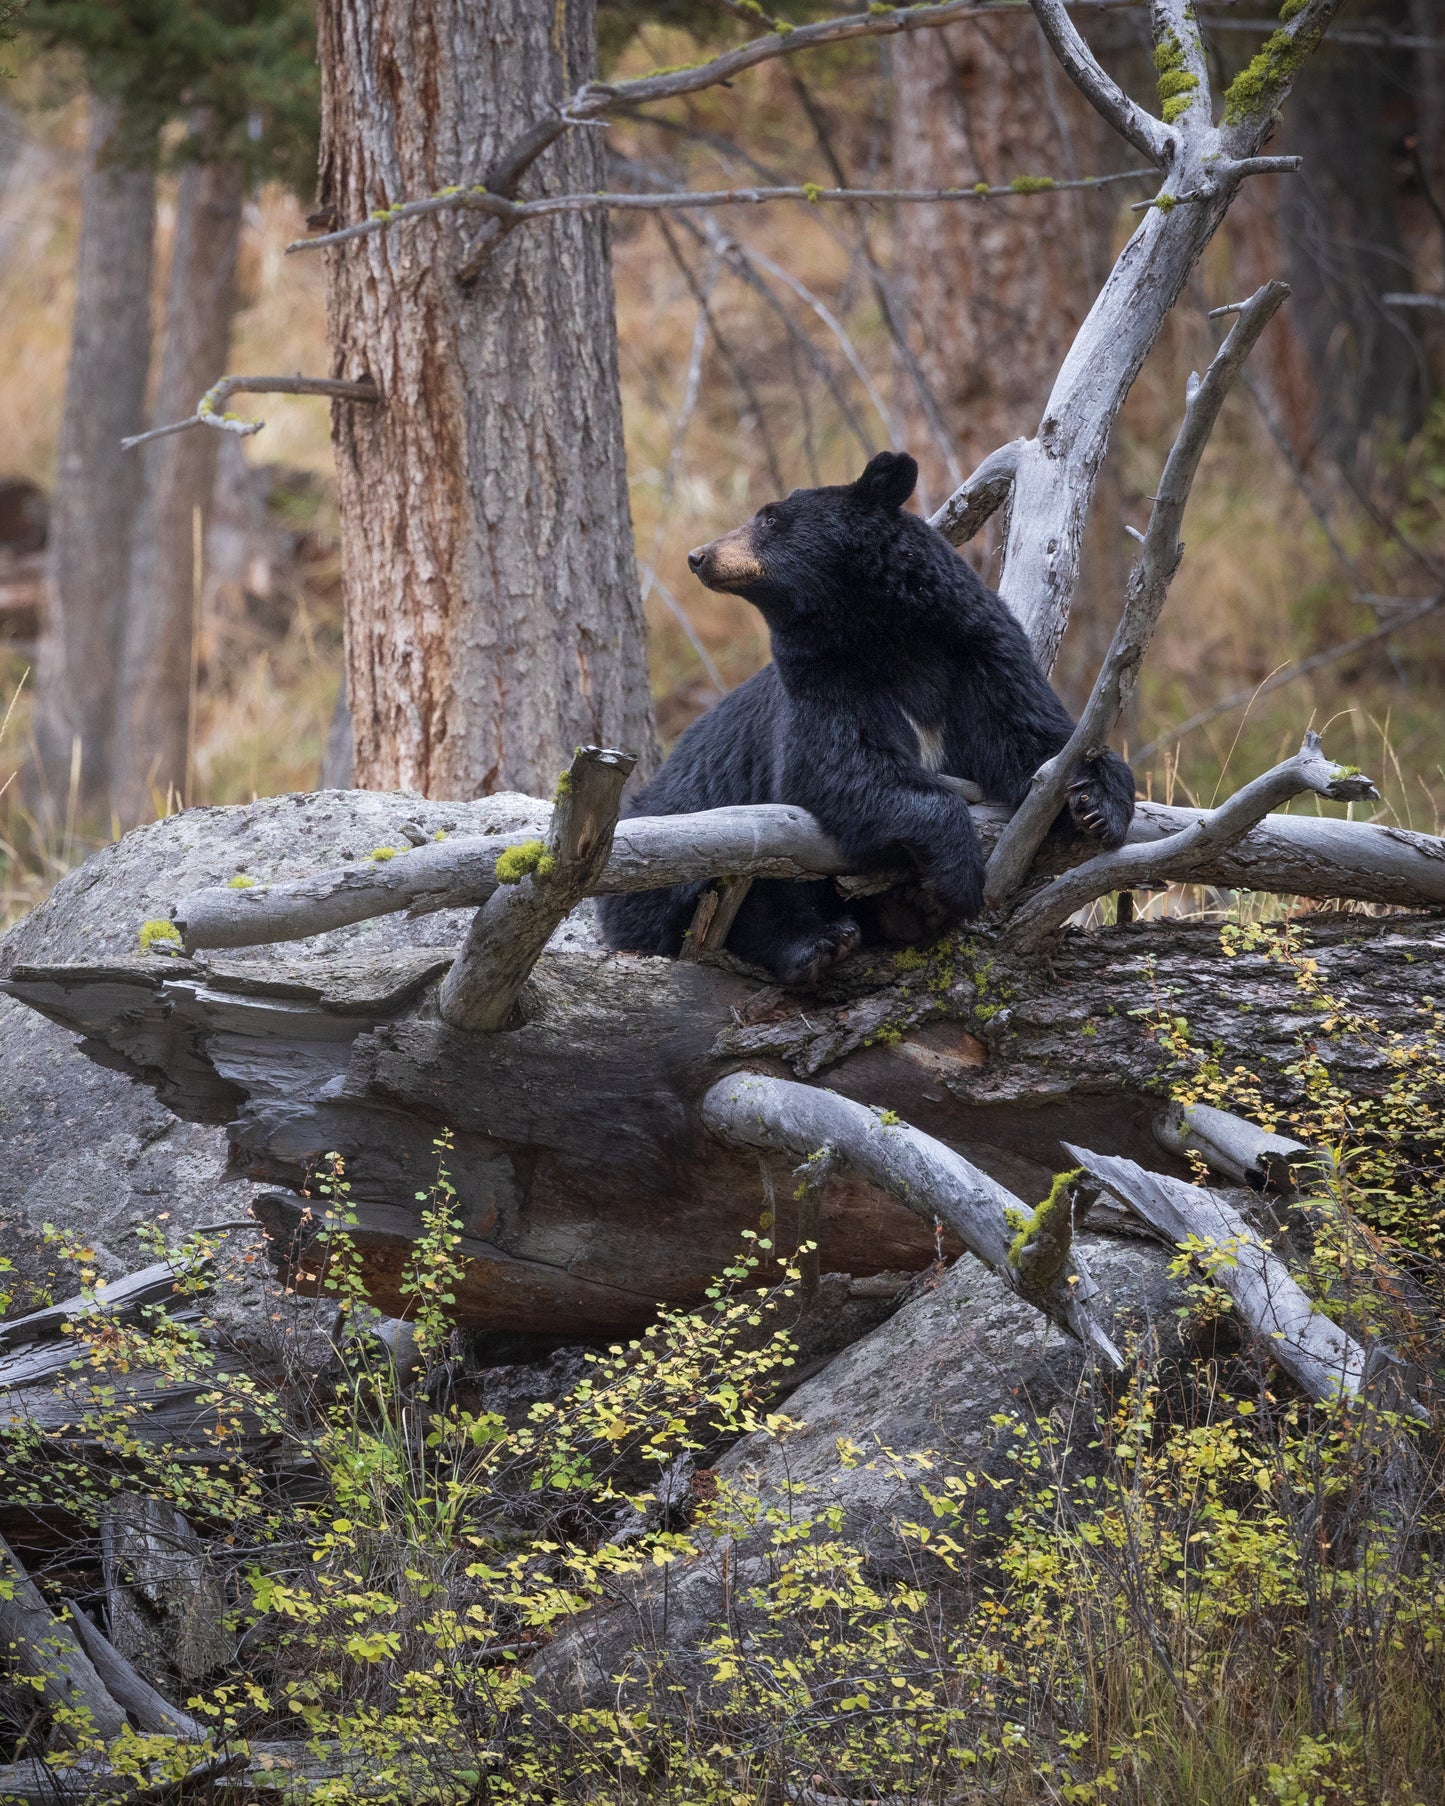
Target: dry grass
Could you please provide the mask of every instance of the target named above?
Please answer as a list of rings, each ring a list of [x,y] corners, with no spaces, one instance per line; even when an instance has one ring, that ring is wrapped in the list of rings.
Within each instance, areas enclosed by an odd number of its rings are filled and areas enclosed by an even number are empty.
[[[768,655],[762,623],[744,603],[700,590],[685,568],[686,549],[735,523],[773,491],[768,451],[788,485],[851,476],[864,455],[813,365],[821,357],[835,369],[864,435],[880,446],[888,433],[818,314],[774,283],[780,307],[773,309],[679,223],[672,232],[753,386],[742,395],[712,339],[705,346],[696,408],[679,423],[699,309],[655,219],[628,218],[615,228],[615,265],[630,482],[640,566],[657,574],[649,602],[655,687],[664,734],[671,739],[715,694],[704,664],[665,597],[670,593],[727,686],[749,675]],[[1197,485],[1187,525],[1188,549],[1130,726],[1136,747],[1220,695],[1257,683],[1290,659],[1344,640],[1373,624],[1242,393],[1232,400]],[[1296,747],[1305,726],[1329,723],[1330,752],[1370,770],[1384,790],[1383,819],[1438,830],[1445,801],[1437,696],[1445,665],[1445,620],[1409,629],[1392,657],[1378,649],[1278,691],[1163,750],[1139,776],[1144,794],[1205,802]],[[240,610],[207,632],[196,800],[228,802],[314,783],[337,679],[339,628],[333,582],[300,588],[289,626],[250,631]],[[71,106],[25,114],[34,146],[0,206],[0,364],[6,372],[6,427],[0,471],[51,480],[62,395],[77,211],[81,118]],[[235,369],[325,369],[323,270],[318,260],[282,255],[301,222],[295,200],[268,189],[251,205],[241,271],[246,298],[231,362]],[[718,220],[750,249],[783,265],[843,320],[885,403],[898,387],[894,358],[842,213],[800,205],[724,213]],[[1187,301],[1139,378],[1113,449],[1128,520],[1139,525],[1181,402],[1184,375],[1206,359],[1217,333]],[[695,132],[727,135],[796,177],[826,176],[781,67],[773,65],[727,91],[701,96],[684,115]],[[815,67],[849,163],[863,171],[877,155],[875,53],[854,49]],[[327,411],[313,400],[273,397],[265,400],[266,433],[245,443],[247,457],[329,476]],[[90,844],[78,832],[54,847],[34,844],[12,788],[0,804],[0,836],[25,856],[9,858],[0,906],[14,912]],[[1411,531],[1438,552],[1445,547],[1445,421],[1437,422],[1390,479],[1410,500]],[[608,138],[623,157],[674,155],[679,176],[698,184],[737,178],[739,163],[710,145],[624,122]],[[1429,585],[1344,499],[1333,518],[1375,590],[1421,594]],[[641,66],[687,59],[689,40],[651,28],[627,55]],[[1213,299],[1235,289],[1227,233],[1210,252],[1202,284]],[[0,783],[23,755],[27,729],[23,696],[0,748]],[[14,692],[26,662],[0,649],[0,701]],[[34,102],[46,72],[23,66],[15,99]],[[888,223],[881,215],[869,227],[886,268]],[[1079,621],[1073,636],[1096,644],[1100,622]],[[1106,595],[1083,603],[1102,617],[1115,606]],[[1048,230],[1047,196],[1027,218]]]

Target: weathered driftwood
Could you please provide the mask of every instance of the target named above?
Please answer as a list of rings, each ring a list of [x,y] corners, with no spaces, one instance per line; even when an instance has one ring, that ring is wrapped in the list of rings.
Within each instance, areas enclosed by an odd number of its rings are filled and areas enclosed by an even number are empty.
[[[660,1300],[696,1300],[765,1204],[757,1158],[707,1134],[701,1101],[713,1085],[742,1068],[825,1082],[841,1096],[896,1112],[1034,1205],[1066,1162],[1064,1139],[1157,1164],[1152,1128],[1171,1061],[1153,1026],[1162,1013],[1187,1019],[1193,1039],[1260,1074],[1272,1102],[1288,1103],[1302,1017],[1292,969],[1253,952],[1220,965],[1216,929],[1174,922],[1067,934],[1042,954],[1022,955],[983,931],[927,956],[860,958],[818,994],[792,995],[727,965],[551,950],[535,966],[517,1026],[485,1037],[454,1030],[438,1018],[433,988],[456,944],[406,944],[440,925],[391,915],[334,951],[276,948],[226,958],[110,957],[12,969],[9,992],[81,1034],[99,1058],[145,1079],[180,1116],[227,1126],[237,1171],[274,1186],[262,1209],[299,1275],[317,1273],[325,1222],[301,1193],[328,1150],[344,1152],[366,1274],[383,1309],[404,1308],[396,1286],[436,1163],[435,1134],[450,1126],[468,1272],[457,1294],[462,1321],[568,1341],[643,1324]],[[1328,917],[1312,925],[1310,951],[1328,988],[1387,1033],[1418,1028],[1418,999],[1445,986],[1445,932],[1439,919]],[[815,1199],[821,1266],[858,1275],[926,1266],[934,1252],[928,1227],[892,1197],[840,1167]],[[1357,836],[1445,882],[1439,843],[1305,817],[1275,817],[1227,855],[1246,883],[1259,834],[1276,853],[1290,835],[1304,876],[1308,834]],[[1347,1040],[1330,1051],[1342,1085],[1375,1085],[1378,1053]],[[190,823],[226,849],[210,869],[236,857],[231,813],[213,812]],[[132,867],[179,831],[162,823],[133,837]],[[777,1233],[787,1245],[804,1230],[786,1181]],[[377,798],[325,799],[328,810],[353,809],[371,824]],[[107,921],[105,895],[93,884],[75,905]],[[431,845],[382,864],[385,872],[431,857]],[[244,909],[252,891],[216,893]]]
[[[0,1323],[0,1351],[23,1348],[29,1344],[48,1341],[63,1334],[68,1326],[90,1319],[121,1319],[135,1316],[146,1307],[173,1299],[184,1270],[168,1260],[150,1265],[119,1280],[98,1285],[92,1295],[76,1295],[28,1315]]]
[[[0,1592],[0,1654],[37,1683],[34,1702],[52,1715],[49,1738],[56,1747],[82,1746],[95,1737],[115,1738],[126,1725],[125,1715],[78,1640],[71,1625],[54,1614],[7,1544],[0,1538],[0,1578],[7,1584]]]
[[[1177,1245],[1188,1246],[1204,1263],[1210,1278],[1229,1294],[1251,1334],[1312,1399],[1322,1402],[1384,1389],[1387,1401],[1394,1406],[1401,1400],[1401,1363],[1392,1352],[1378,1343],[1367,1348],[1315,1307],[1283,1263],[1230,1203],[1209,1189],[1147,1171],[1130,1160],[1098,1155],[1085,1148],[1066,1144],[1066,1152],[1091,1176]]]
[[[145,1678],[73,1604],[68,1622],[112,1698],[134,1718],[137,1728],[144,1732],[174,1736],[198,1743],[204,1742],[207,1734],[198,1721],[166,1699]]]
[[[1238,1115],[1208,1105],[1175,1103],[1154,1122],[1154,1135],[1160,1146],[1179,1159],[1197,1154],[1209,1169],[1251,1189],[1281,1193],[1295,1189],[1295,1169],[1322,1159],[1320,1152],[1293,1138],[1270,1132]]]
[[[460,954],[442,984],[437,1005],[444,1022],[473,1033],[488,1033],[503,1028],[511,1017],[526,979],[555,930],[593,885],[607,863],[624,786],[636,762],[632,755],[594,747],[580,748],[560,782],[545,843],[537,844],[530,870],[513,883],[500,886],[478,912]]]
[[[785,1154],[804,1163],[840,1161],[932,1224],[941,1220],[966,1247],[1022,1297],[1117,1367],[1120,1355],[1089,1305],[1094,1289],[1086,1270],[1072,1254],[1071,1202],[1067,1199],[1043,1220],[1032,1223],[1020,1199],[952,1149],[887,1112],[875,1111],[830,1091],[756,1073],[737,1073],[710,1088],[702,1100],[702,1119],[711,1133],[728,1144]]]
[[[238,888],[228,885],[194,891],[175,904],[172,917],[189,951],[247,947],[300,939],[403,910],[412,915],[482,904],[497,890],[496,862],[505,852],[539,837],[531,828],[494,835],[454,837],[353,866]],[[1269,814],[1233,844],[1216,848],[1198,862],[1195,877],[1202,884],[1321,899],[1346,899],[1424,908],[1445,904],[1445,842],[1434,836],[1317,816]],[[835,877],[847,871],[838,850],[806,812],[786,804],[665,817],[636,817],[618,825],[607,865],[591,888],[598,895],[709,879]],[[1126,846],[1161,849],[1168,840],[1205,821],[1212,812],[1168,805],[1140,803]],[[1036,868],[1043,873],[1077,866],[1092,856],[1087,845],[1046,845]],[[1000,808],[979,803],[973,812],[983,846],[992,847],[1006,818]],[[1141,860],[1147,869],[1135,882],[1151,881],[1163,868]],[[547,804],[536,804],[542,833],[550,821]]]

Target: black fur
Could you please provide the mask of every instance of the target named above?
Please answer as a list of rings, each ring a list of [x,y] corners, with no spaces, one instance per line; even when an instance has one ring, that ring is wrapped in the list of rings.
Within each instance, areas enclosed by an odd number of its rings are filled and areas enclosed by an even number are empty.
[[[977,782],[989,797],[1016,807],[1039,765],[1064,745],[1074,725],[1036,663],[1014,615],[932,527],[901,509],[916,484],[916,464],[903,453],[877,455],[853,485],[797,491],[688,559],[705,583],[746,596],[769,623],[774,661],[688,728],[661,769],[632,801],[629,814],[673,814],[739,804],[791,802],[813,812],[859,872],[902,866],[917,870],[922,911],[912,934],[925,939],[980,912],[983,857],[967,805],[940,784],[923,759],[928,733],[941,737],[941,771]],[[753,886],[729,935],[728,950],[789,983],[812,983],[866,938],[895,938],[887,907],[844,903],[832,882],[760,881]],[[702,885],[607,897],[601,904],[602,931],[613,948],[677,955]],[[1108,751],[1083,770],[1059,822],[1113,847],[1123,840],[1133,815],[1134,781],[1127,764]]]

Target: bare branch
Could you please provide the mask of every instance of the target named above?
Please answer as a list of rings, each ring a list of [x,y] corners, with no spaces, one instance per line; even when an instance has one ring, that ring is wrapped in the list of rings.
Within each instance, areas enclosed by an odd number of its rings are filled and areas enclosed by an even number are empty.
[[[453,210],[483,212],[492,215],[509,230],[528,221],[560,214],[600,211],[667,211],[791,201],[813,204],[935,204],[945,202],[982,202],[1073,190],[1098,188],[1150,176],[1152,171],[1134,169],[1074,180],[1022,177],[1011,183],[989,187],[920,189],[842,188],[811,184],[742,186],[710,191],[680,191],[650,194],[621,191],[555,195],[520,203],[481,187],[454,189],[382,210],[367,220],[314,237],[295,240],[287,246],[287,254],[334,246],[378,233],[405,222]],[[471,252],[458,273],[464,281],[472,278],[479,266]]]
[[[1179,534],[1190,491],[1205,448],[1231,386],[1264,329],[1291,290],[1283,282],[1269,282],[1245,303],[1202,380],[1192,377],[1187,391],[1184,421],[1164,467],[1140,554],[1129,577],[1125,608],[1088,701],[1066,746],[1035,773],[1029,792],[1001,836],[988,863],[985,879],[985,900],[996,909],[1017,891],[1065,800],[1068,788],[1083,762],[1102,753],[1132,693],[1183,552]]]
[[[608,861],[624,786],[636,763],[635,755],[593,747],[579,748],[559,787],[546,842],[534,842],[531,861],[512,883],[503,883],[479,910],[466,942],[442,984],[438,1007],[444,1022],[475,1033],[489,1033],[507,1026],[524,984],[552,933],[597,880]]]
[[[1018,1294],[1115,1367],[1122,1365],[1118,1353],[1087,1302],[1095,1289],[1071,1247],[1071,1201],[1064,1196],[1035,1212],[948,1146],[890,1115],[803,1083],[743,1071],[713,1085],[702,1099],[702,1120],[713,1134],[730,1145],[762,1149],[805,1161],[823,1149],[929,1222],[940,1218],[968,1248]],[[1031,1271],[1027,1251],[1047,1238],[1048,1248]]]
[[[1288,665],[1252,687],[1234,692],[1147,743],[1132,757],[1141,765],[1167,746],[1230,712],[1303,677],[1383,641],[1435,612],[1445,603],[1445,591],[1412,603],[1396,616],[1367,633]]]
[[[1391,1382],[1388,1403],[1398,1403],[1402,1369],[1397,1357],[1378,1343],[1367,1349],[1315,1308],[1284,1265],[1229,1203],[1216,1192],[1142,1169],[1130,1160],[1103,1156],[1065,1142],[1065,1149],[1089,1174],[1175,1244],[1208,1249],[1202,1256],[1211,1279],[1229,1293],[1249,1329],[1265,1350],[1314,1399],[1321,1402],[1364,1395],[1387,1377]],[[1419,1405],[1410,1405],[1410,1415],[1425,1418]]]
[[[1299,753],[1246,785],[1215,810],[1206,813],[1180,833],[1152,845],[1130,844],[1093,858],[1056,879],[1015,913],[1008,926],[1009,939],[1020,948],[1033,948],[1044,942],[1079,909],[1111,891],[1191,878],[1206,868],[1213,858],[1243,838],[1273,810],[1305,790],[1335,801],[1378,799],[1378,792],[1369,778],[1326,760],[1318,734],[1308,731]]]
[[[1445,311],[1445,295],[1407,292],[1392,292],[1383,294],[1378,298],[1386,305],[1405,308],[1418,308]]]
[[[127,1727],[126,1714],[104,1683],[68,1623],[56,1617],[4,1539],[0,1539],[0,1653],[35,1685],[34,1702],[54,1713],[50,1739],[59,1747],[84,1747],[95,1738],[107,1740],[119,1736]]]
[[[1176,134],[1132,100],[1102,67],[1068,15],[1063,0],[1030,0],[1031,7],[1054,53],[1070,79],[1115,130],[1159,168],[1172,162],[1177,144]]]
[[[1179,1157],[1198,1155],[1210,1170],[1251,1189],[1284,1193],[1295,1189],[1294,1167],[1318,1162],[1319,1152],[1292,1138],[1270,1133],[1247,1119],[1209,1105],[1174,1103],[1153,1125],[1154,1139],[1167,1151]]]
[[[380,391],[374,382],[302,377],[298,376],[226,376],[205,392],[193,416],[121,440],[122,448],[128,449],[199,426],[207,426],[239,436],[251,436],[263,429],[265,421],[248,421],[226,412],[227,403],[233,395],[240,393],[269,393],[319,395],[361,403],[375,403],[381,400]]]
[[[930,522],[956,547],[971,540],[985,523],[1005,502],[1009,495],[1026,441],[1014,440],[989,454],[931,518]]]

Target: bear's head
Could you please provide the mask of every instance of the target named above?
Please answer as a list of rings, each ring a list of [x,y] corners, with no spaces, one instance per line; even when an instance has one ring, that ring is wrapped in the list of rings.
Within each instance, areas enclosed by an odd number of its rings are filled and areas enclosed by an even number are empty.
[[[871,578],[881,571],[902,532],[929,532],[921,521],[900,511],[915,489],[918,472],[916,461],[905,453],[883,452],[872,458],[858,479],[852,484],[795,490],[786,499],[765,504],[751,519],[714,541],[688,553],[688,566],[708,588],[740,595],[757,606],[772,626],[779,626],[868,587]]]

